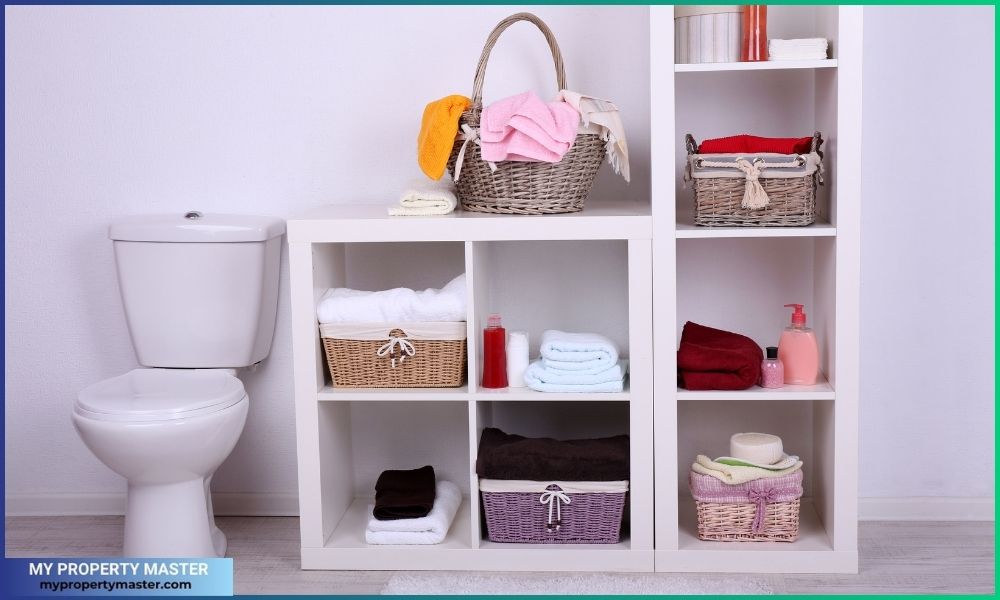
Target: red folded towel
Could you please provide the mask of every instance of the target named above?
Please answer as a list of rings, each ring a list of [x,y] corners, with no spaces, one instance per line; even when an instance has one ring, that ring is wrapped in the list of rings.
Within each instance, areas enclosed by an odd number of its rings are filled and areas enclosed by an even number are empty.
[[[683,329],[678,355],[678,384],[683,388],[690,390],[740,390],[749,388],[758,383],[763,355],[760,347],[751,339],[742,335],[687,322]]]
[[[744,134],[728,137],[706,140],[701,143],[698,150],[699,153],[766,153],[797,154],[808,154],[811,150],[812,136],[800,138],[769,138]]]

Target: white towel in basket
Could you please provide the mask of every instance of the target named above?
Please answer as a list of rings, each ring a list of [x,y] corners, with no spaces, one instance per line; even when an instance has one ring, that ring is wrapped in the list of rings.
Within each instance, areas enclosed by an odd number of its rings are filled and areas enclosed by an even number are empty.
[[[452,280],[441,289],[427,289],[419,292],[408,288],[398,288],[381,291],[363,291],[344,288],[332,288],[323,294],[317,309],[319,323],[364,323],[385,322],[392,323],[415,322],[452,322],[465,321],[467,317],[466,302],[466,281],[464,273]]]

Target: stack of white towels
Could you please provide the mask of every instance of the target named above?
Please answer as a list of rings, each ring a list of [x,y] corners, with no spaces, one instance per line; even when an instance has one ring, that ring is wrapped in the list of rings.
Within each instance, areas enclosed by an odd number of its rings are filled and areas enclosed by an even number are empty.
[[[627,372],[627,362],[619,359],[619,352],[615,343],[602,335],[591,333],[569,333],[556,330],[548,330],[543,333],[540,350],[541,358],[531,363],[524,373],[524,381],[529,388],[543,392],[622,392],[624,387],[624,378]]]
[[[770,39],[768,46],[769,60],[819,60],[827,58],[828,40],[824,38],[807,38],[803,39]]]

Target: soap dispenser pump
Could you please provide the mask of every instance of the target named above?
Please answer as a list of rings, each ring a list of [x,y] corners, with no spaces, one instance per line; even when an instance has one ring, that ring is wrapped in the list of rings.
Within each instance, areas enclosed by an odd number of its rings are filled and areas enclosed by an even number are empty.
[[[784,383],[795,385],[814,385],[817,381],[819,366],[819,358],[818,345],[814,331],[806,326],[806,314],[803,310],[804,304],[785,304],[785,308],[794,308],[790,326],[785,328],[780,338],[778,348],[778,358],[784,365]]]

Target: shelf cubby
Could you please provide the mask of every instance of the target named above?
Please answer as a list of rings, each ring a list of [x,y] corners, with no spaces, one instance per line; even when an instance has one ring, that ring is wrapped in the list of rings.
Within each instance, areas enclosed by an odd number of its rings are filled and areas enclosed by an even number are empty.
[[[419,566],[423,559],[428,566],[440,559],[439,552],[472,548],[470,494],[467,458],[469,454],[468,411],[466,402],[409,401],[364,402],[354,401],[316,403],[319,452],[314,481],[322,501],[318,507],[320,518],[316,521],[302,520],[302,538],[319,541],[303,550],[303,567],[325,565],[333,561],[345,568],[361,568],[357,555],[351,552],[363,548],[385,562],[384,568],[432,568]],[[395,546],[367,545],[363,534],[374,502],[375,481],[384,469],[417,469],[428,464],[434,466],[437,479],[451,481],[461,489],[465,498],[444,542],[433,546]],[[417,556],[431,554],[432,558],[422,559]]]

